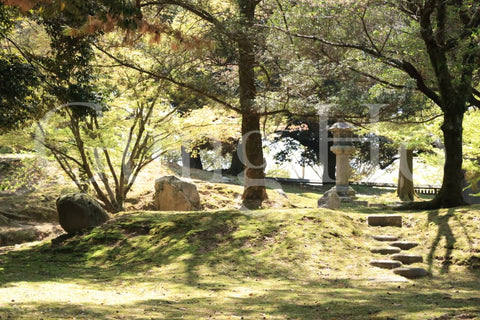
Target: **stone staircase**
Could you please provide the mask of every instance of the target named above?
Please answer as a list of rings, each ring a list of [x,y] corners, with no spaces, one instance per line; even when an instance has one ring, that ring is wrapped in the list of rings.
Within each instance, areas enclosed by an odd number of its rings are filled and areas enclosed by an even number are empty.
[[[374,235],[373,238],[379,244],[375,247],[371,248],[371,253],[382,256],[382,259],[375,259],[370,261],[370,265],[381,268],[388,269],[392,269],[393,273],[409,279],[413,279],[423,277],[429,275],[428,271],[420,267],[413,267],[409,265],[423,262],[423,256],[410,252],[410,250],[418,246],[417,242],[402,240],[398,237],[394,235],[383,235]],[[402,225],[402,217],[399,215],[387,214],[389,215],[372,215],[368,216],[367,221],[368,225],[371,226],[388,227],[386,226],[401,227]]]

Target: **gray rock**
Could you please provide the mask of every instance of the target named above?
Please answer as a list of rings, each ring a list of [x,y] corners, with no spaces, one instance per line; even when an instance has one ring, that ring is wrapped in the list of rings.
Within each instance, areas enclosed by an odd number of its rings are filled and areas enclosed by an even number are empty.
[[[390,235],[375,235],[373,236],[372,236],[375,240],[384,242],[391,241],[395,241],[399,240],[399,237]]]
[[[397,247],[403,250],[408,250],[417,246],[418,246],[418,244],[417,242],[409,241],[396,241],[390,243],[390,246]]]
[[[200,198],[196,185],[182,180],[174,176],[166,176],[155,180],[155,193],[153,199],[153,204],[158,210],[165,211],[192,211],[201,209]]]
[[[402,225],[402,217],[399,215],[388,214],[386,215],[371,215],[367,217],[367,222],[369,226],[390,226],[401,227]]]
[[[374,253],[385,254],[393,254],[400,253],[401,251],[401,249],[397,247],[377,247],[379,248],[374,248],[370,249],[370,252]]]
[[[372,260],[371,262],[370,260],[370,265],[386,269],[393,269],[398,268],[402,266],[402,264],[400,261],[392,260]]]
[[[391,256],[392,260],[396,260],[401,262],[404,264],[411,264],[421,262],[419,263],[423,262],[423,258],[421,255],[415,254],[406,254],[400,253],[398,254],[394,254]]]
[[[318,208],[326,208],[334,210],[340,208],[341,199],[340,198],[336,191],[332,190],[330,190],[325,193],[323,197],[318,200],[317,205]]]
[[[428,271],[422,268],[413,268],[406,267],[402,267],[398,268],[392,269],[395,274],[403,276],[410,279],[418,278],[423,277],[429,275]]]
[[[73,193],[64,195],[58,198],[56,202],[58,216],[59,222],[63,229],[68,233],[77,233],[84,229],[94,227],[100,225],[108,220],[109,216],[96,200],[90,196],[84,193]]]

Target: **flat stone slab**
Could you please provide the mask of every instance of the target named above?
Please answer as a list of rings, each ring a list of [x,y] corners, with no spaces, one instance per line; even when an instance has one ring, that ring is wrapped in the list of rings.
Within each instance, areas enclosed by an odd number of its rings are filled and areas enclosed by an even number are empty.
[[[403,276],[410,279],[425,277],[425,276],[429,275],[428,271],[422,268],[398,267],[400,268],[396,268],[392,270],[395,274]]]
[[[401,251],[401,249],[397,247],[379,247],[377,248],[372,248],[371,247],[370,252],[374,253],[385,254],[383,255],[389,254],[393,254],[400,253]]]
[[[372,260],[371,262],[370,260],[370,265],[386,269],[393,269],[398,268],[402,266],[402,264],[400,261],[392,260]]]
[[[392,275],[390,276],[384,276],[368,278],[368,281],[373,282],[388,283],[397,282],[401,282],[403,283],[408,282],[410,281],[406,278],[398,275]]]
[[[403,216],[399,215],[387,214],[389,215],[371,215],[367,217],[367,222],[369,226],[390,226],[401,227],[402,225],[402,217]]]
[[[399,238],[398,236],[388,235],[374,235],[373,238],[374,239],[378,241],[388,242],[389,241],[395,241],[399,240]]]
[[[413,241],[394,241],[389,244],[390,246],[397,247],[403,250],[408,250],[417,246],[418,246],[418,243]]]
[[[400,253],[396,254],[393,254],[391,257],[392,260],[396,260],[401,262],[404,264],[408,264],[419,263],[423,262],[423,258],[421,255],[415,254],[409,254]]]

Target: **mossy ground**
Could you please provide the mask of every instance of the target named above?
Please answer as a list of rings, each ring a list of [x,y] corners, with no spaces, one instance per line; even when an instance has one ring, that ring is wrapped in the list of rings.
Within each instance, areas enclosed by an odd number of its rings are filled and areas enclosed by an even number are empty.
[[[402,228],[373,228],[366,225],[367,214],[386,212],[386,208],[343,203],[340,210],[315,209],[317,200],[325,190],[282,186],[287,198],[277,190],[270,189],[268,206],[274,208],[254,211],[236,211],[242,189],[238,184],[216,182],[211,173],[192,171],[192,177],[197,183],[206,212],[159,212],[137,210],[146,206],[151,198],[155,175],[148,172],[133,191],[127,205],[129,211],[118,214],[105,225],[55,244],[47,241],[2,248],[0,252],[0,319],[300,319],[480,319],[480,206],[423,212],[401,212],[405,224]],[[420,247],[413,249],[424,257],[425,263],[418,265],[430,271],[431,276],[416,280],[407,280],[394,276],[391,271],[368,266],[374,256],[369,250],[376,243],[370,236],[384,233],[400,235],[404,239],[420,242]],[[43,188],[31,193],[2,197],[2,207],[18,213],[22,208],[47,207],[51,213],[55,197],[62,190]],[[355,187],[359,198],[373,204],[394,204],[397,200],[392,190]]]
[[[403,213],[405,224],[403,228],[380,229],[369,227],[365,224],[367,209],[357,213],[352,207],[342,211],[307,209],[276,209],[252,211],[172,212],[148,212],[142,211],[122,213],[103,226],[55,245],[48,242],[4,252],[0,257],[0,317],[4,319],[149,319],[480,319],[480,277],[479,255],[480,249],[480,207],[472,207],[431,212]],[[374,244],[371,235],[379,233],[394,233],[421,243],[417,251],[427,260],[424,266],[431,271],[432,277],[399,282],[390,271],[371,267],[368,263],[372,256],[368,249]]]

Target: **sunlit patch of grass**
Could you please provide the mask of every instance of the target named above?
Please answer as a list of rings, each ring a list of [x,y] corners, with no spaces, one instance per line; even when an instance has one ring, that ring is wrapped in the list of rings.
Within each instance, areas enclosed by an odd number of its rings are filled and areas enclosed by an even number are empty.
[[[366,212],[350,209],[346,212],[321,209],[277,209],[250,211],[229,210],[204,212],[153,212],[139,211],[119,214],[106,224],[83,235],[78,235],[57,245],[47,243],[3,253],[0,257],[0,317],[17,319],[242,319],[399,319],[476,319],[480,311],[480,287],[478,265],[474,257],[478,257],[480,237],[478,220],[480,207],[422,212],[403,213],[404,228],[373,228],[365,225]],[[401,282],[388,282],[392,271],[369,267],[369,262],[373,257],[368,248],[376,244],[370,235],[379,233],[399,234],[404,239],[417,241],[422,245],[415,249],[427,260],[422,266],[431,270],[432,277]],[[450,257],[448,269],[444,265],[445,257]]]

